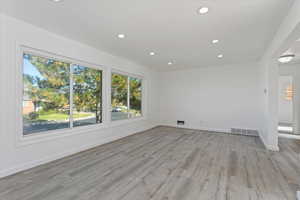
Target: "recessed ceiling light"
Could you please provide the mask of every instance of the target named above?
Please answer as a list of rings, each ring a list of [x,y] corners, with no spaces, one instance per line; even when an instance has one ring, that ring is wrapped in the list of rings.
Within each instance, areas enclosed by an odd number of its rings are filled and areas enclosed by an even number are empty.
[[[118,38],[122,39],[126,37],[125,36],[124,34],[118,34]]]
[[[211,43],[215,44],[219,42],[220,41],[216,39],[211,41],[213,42]]]
[[[204,14],[208,13],[209,9],[208,7],[202,7],[198,9],[198,13],[200,14]]]
[[[216,57],[220,58],[223,58],[223,54],[220,54]]]
[[[168,62],[168,65],[173,65],[173,63],[172,62]]]
[[[54,2],[59,3],[57,2],[62,2],[64,0],[51,0]]]
[[[150,52],[149,54],[152,56],[156,55],[155,54],[155,52]]]
[[[294,59],[295,55],[293,54],[285,54],[287,55],[283,55],[279,57],[278,61],[281,63],[286,63],[290,62]]]

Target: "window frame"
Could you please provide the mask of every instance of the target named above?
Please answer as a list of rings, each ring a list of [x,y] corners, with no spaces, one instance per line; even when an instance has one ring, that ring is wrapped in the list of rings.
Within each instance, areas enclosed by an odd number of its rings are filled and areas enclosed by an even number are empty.
[[[110,122],[116,124],[121,124],[125,123],[129,121],[133,121],[141,119],[145,119],[145,84],[146,82],[144,76],[136,74],[125,72],[116,69],[112,69],[110,75],[110,88],[109,97],[110,99],[109,104]],[[112,101],[111,95],[112,87],[111,85],[112,81],[111,79],[113,74],[115,74],[125,76],[127,77],[127,83],[128,89],[127,87],[128,92],[127,97],[127,110],[129,111],[130,107],[130,78],[136,78],[140,79],[142,84],[141,87],[142,87],[141,92],[142,92],[141,97],[141,116],[139,116],[129,117],[130,113],[128,112],[127,113],[128,117],[129,118],[125,119],[112,120],[111,114],[112,112],[112,106],[111,99]]]
[[[52,138],[63,137],[69,135],[79,134],[85,132],[89,132],[100,128],[104,128],[107,120],[106,105],[106,97],[105,99],[106,91],[106,79],[107,69],[100,65],[87,62],[76,59],[70,58],[42,50],[20,45],[18,49],[16,62],[17,70],[17,80],[16,84],[17,88],[17,103],[16,101],[17,108],[16,117],[18,124],[16,125],[17,133],[17,144],[28,144],[35,143],[36,141],[52,139]],[[22,108],[24,83],[23,80],[24,65],[23,56],[25,54],[30,54],[35,56],[39,56],[44,58],[56,60],[70,64],[70,119],[69,121],[70,127],[66,128],[44,131],[30,134],[26,135],[23,134],[23,121]],[[102,121],[101,123],[84,126],[71,127],[72,115],[73,106],[71,106],[73,103],[73,84],[73,73],[72,75],[74,65],[79,65],[85,67],[102,71],[102,86],[101,90],[102,94],[101,96],[102,116]]]
[[[101,100],[102,118],[102,122],[100,123],[88,125],[80,126],[75,126],[74,128],[74,118],[72,117],[70,121],[70,124],[72,124],[72,129],[77,128],[95,126],[100,125],[104,123],[105,117],[104,95],[106,91],[105,92],[104,83],[104,71],[100,69],[98,69],[94,67],[88,66],[86,64],[82,64],[74,63],[71,66],[70,70],[71,76],[70,74],[71,78],[70,85],[72,85],[72,87],[70,87],[70,105],[73,105],[74,104],[73,94],[74,94],[73,90],[74,82],[74,67],[75,65],[83,67],[92,68],[90,69],[100,70],[101,72],[101,87],[102,85],[101,92]],[[74,107],[72,106],[72,109],[70,109],[70,116],[72,115],[73,117],[73,113]]]

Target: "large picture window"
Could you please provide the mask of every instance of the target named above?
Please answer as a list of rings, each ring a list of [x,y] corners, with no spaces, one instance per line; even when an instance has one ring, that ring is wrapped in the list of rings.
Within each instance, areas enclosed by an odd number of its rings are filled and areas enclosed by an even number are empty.
[[[102,75],[101,71],[82,66],[77,65],[73,65],[73,126],[81,126],[85,125],[101,123],[102,121],[102,106],[101,102],[102,96]]]
[[[23,116],[23,135],[28,135],[34,133],[73,127],[101,123],[102,121],[102,71],[54,59],[52,59],[27,53],[23,53],[23,108],[22,112]]]
[[[131,77],[124,75],[116,73],[112,73],[112,81],[111,86],[112,84],[111,90],[112,88],[111,95],[111,105],[112,109],[111,116],[112,121],[120,120],[125,119],[131,118],[138,117],[142,116],[142,79]]]

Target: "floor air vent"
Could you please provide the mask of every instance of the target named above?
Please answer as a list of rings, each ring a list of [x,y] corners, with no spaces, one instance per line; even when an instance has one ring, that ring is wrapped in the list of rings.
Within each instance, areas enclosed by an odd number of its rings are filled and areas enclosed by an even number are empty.
[[[177,120],[177,125],[181,125],[181,126],[185,125],[185,121]]]
[[[253,136],[258,136],[258,132],[257,130],[247,129],[231,128],[231,133],[234,134],[238,135]]]

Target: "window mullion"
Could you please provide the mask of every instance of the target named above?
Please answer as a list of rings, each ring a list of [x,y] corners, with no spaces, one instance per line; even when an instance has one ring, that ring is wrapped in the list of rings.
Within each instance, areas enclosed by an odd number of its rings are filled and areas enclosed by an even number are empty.
[[[127,80],[127,114],[129,119],[130,117],[130,112],[129,114],[130,108],[130,79],[128,75]]]
[[[70,114],[69,118],[70,122],[70,128],[73,128],[73,81],[74,83],[73,78],[73,74],[74,64],[71,64],[70,69],[70,101],[69,99],[70,105]]]

